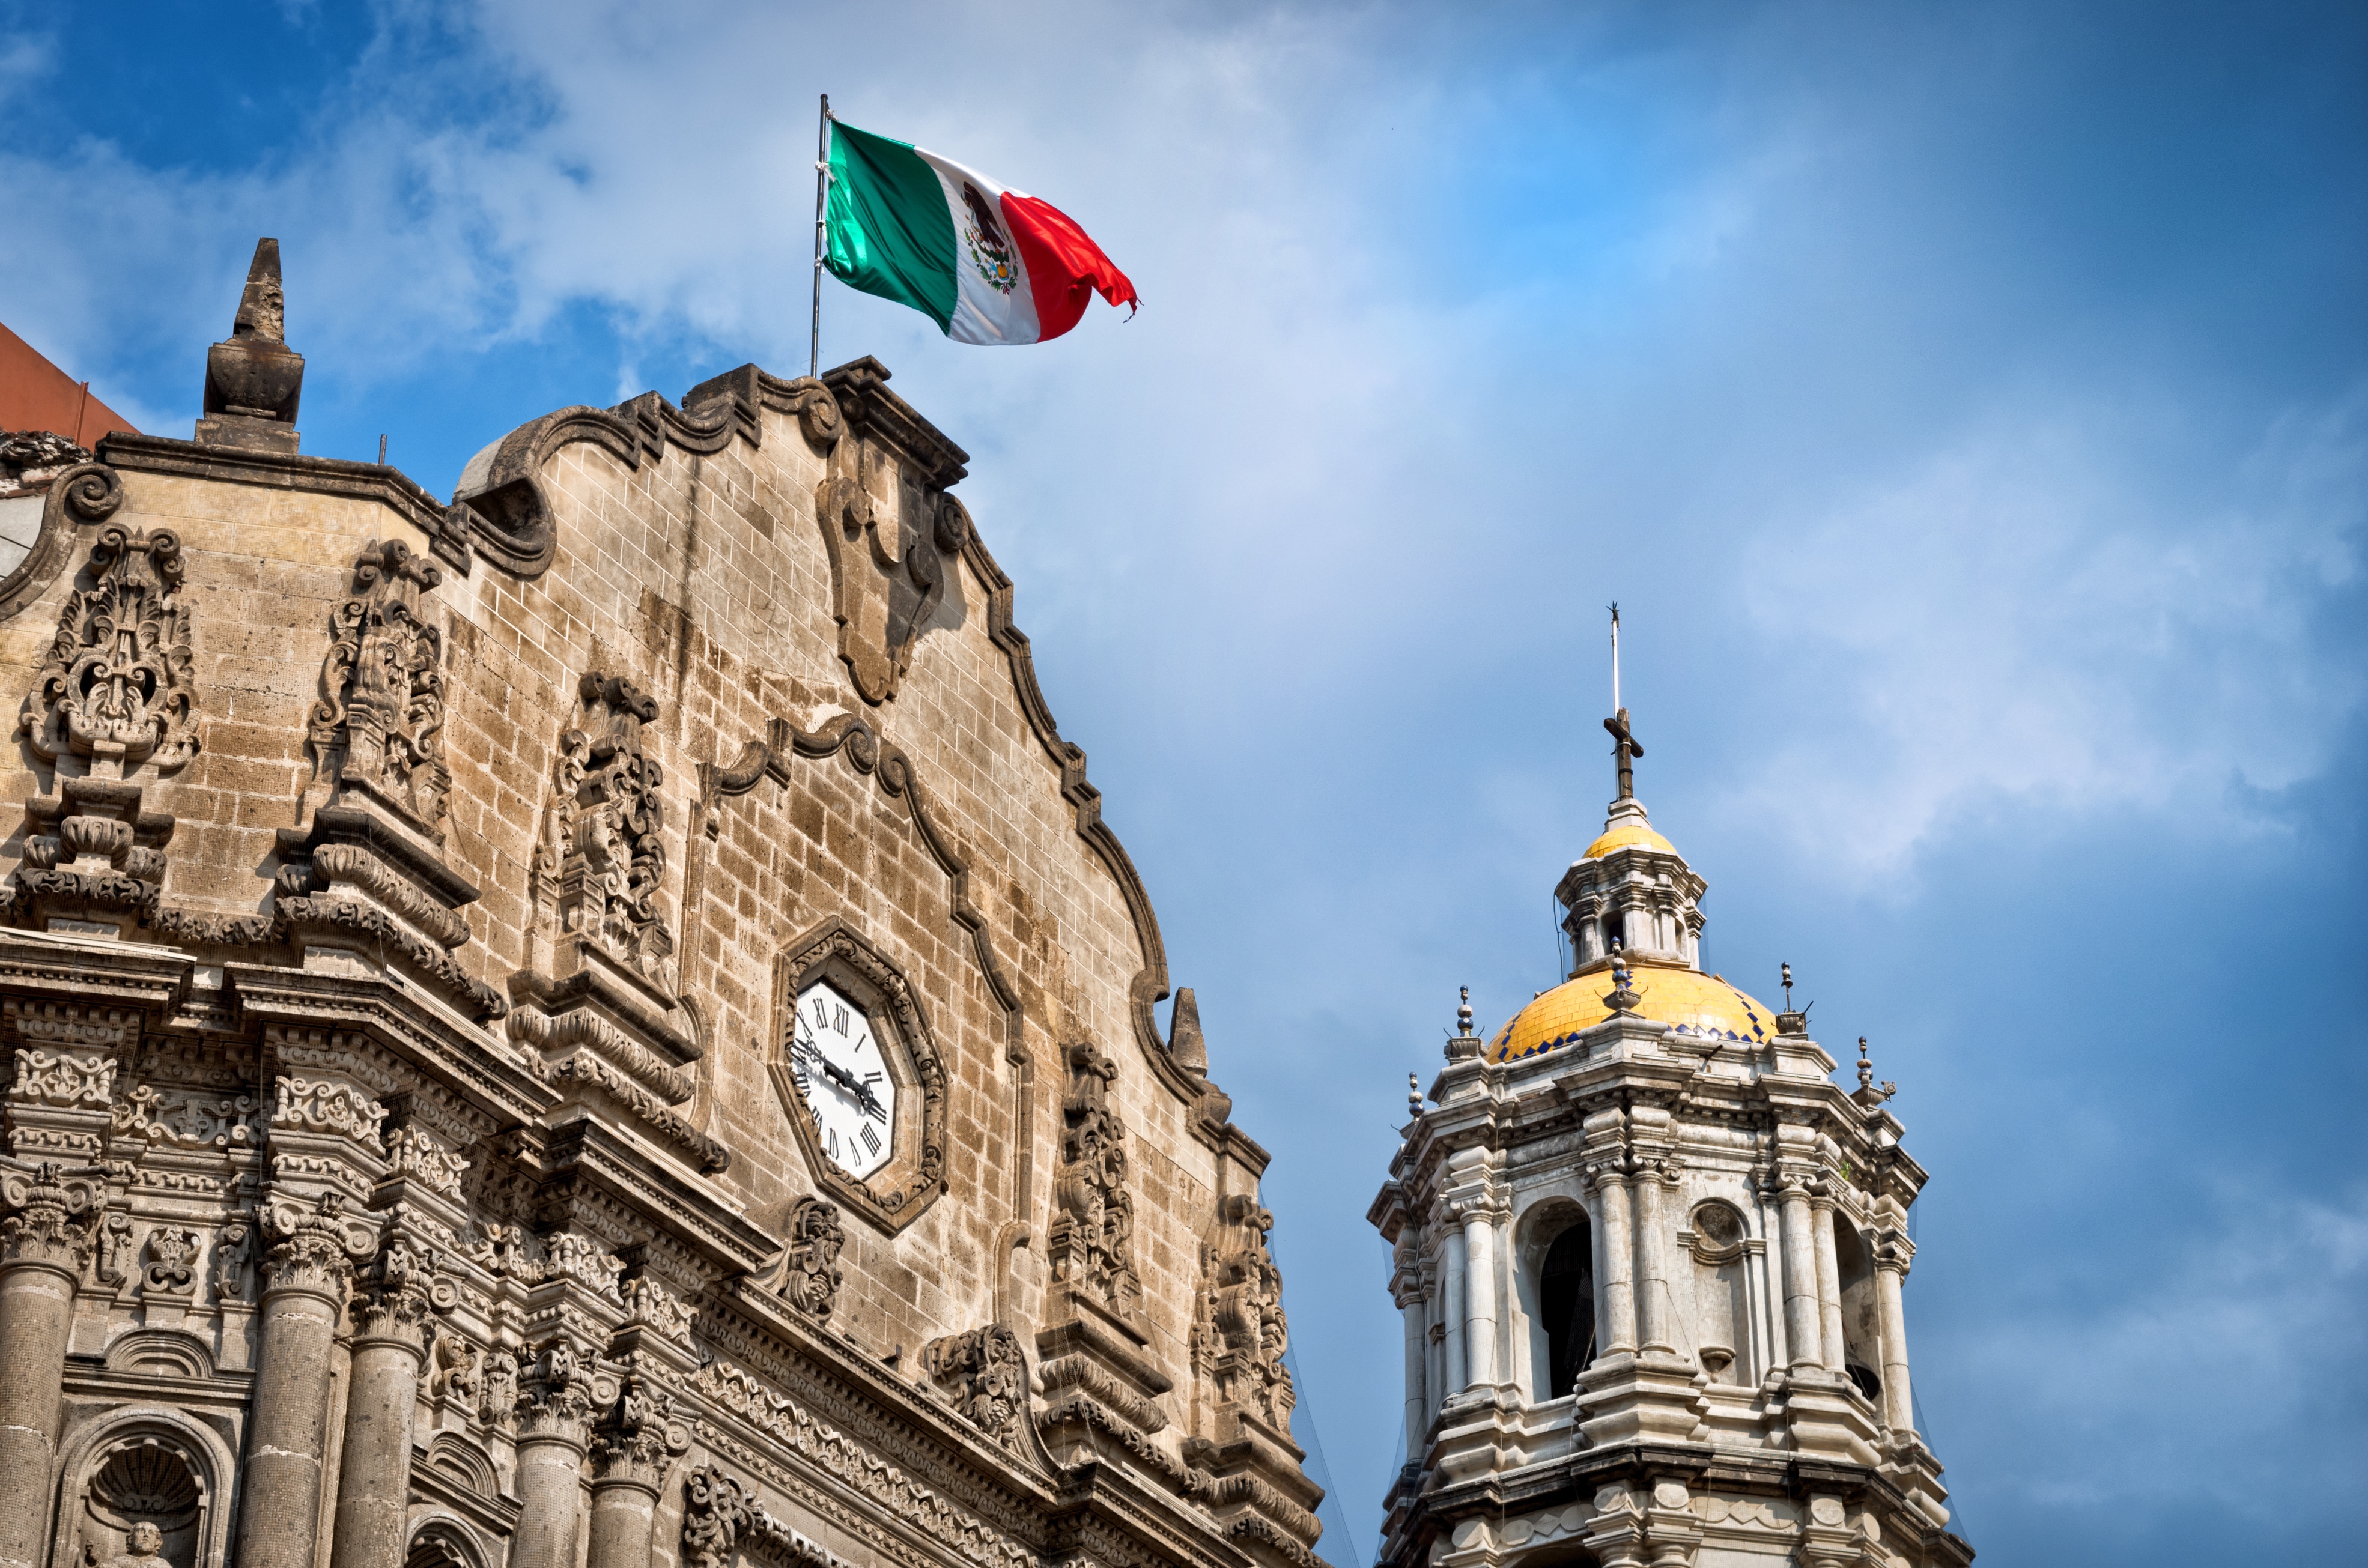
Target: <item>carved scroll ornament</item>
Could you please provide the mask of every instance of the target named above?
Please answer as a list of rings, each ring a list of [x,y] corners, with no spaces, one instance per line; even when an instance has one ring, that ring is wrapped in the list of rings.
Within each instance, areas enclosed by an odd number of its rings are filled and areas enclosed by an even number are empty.
[[[57,631],[20,712],[19,730],[34,751],[49,762],[69,753],[91,759],[95,774],[115,778],[146,761],[160,774],[184,767],[199,750],[190,634],[192,609],[179,596],[185,565],[178,538],[169,530],[141,531],[110,525],[93,546],[88,565],[94,586],[71,592],[61,612]]]
[[[1281,1301],[1281,1280],[1266,1239],[1274,1221],[1271,1213],[1247,1196],[1227,1197],[1221,1211],[1224,1221],[1216,1237],[1204,1246],[1203,1332],[1196,1336],[1216,1383],[1219,1402],[1247,1408],[1271,1426],[1287,1432],[1296,1394],[1284,1359],[1289,1332]]]
[[[877,705],[894,698],[918,642],[946,594],[949,579],[970,532],[969,514],[952,495],[909,490],[907,516],[900,522],[885,517],[858,479],[842,474],[822,482],[816,492],[816,507],[832,563],[839,651],[864,700]]]
[[[423,612],[423,597],[440,583],[441,570],[397,539],[368,544],[354,561],[350,594],[331,617],[332,642],[320,676],[324,696],[312,711],[307,735],[322,775],[334,773],[340,784],[361,785],[404,813],[427,836],[440,842],[452,777],[440,753],[446,699],[441,631]]]
[[[1027,1408],[1028,1371],[1019,1340],[1012,1329],[999,1323],[928,1344],[923,1360],[931,1377],[948,1391],[956,1410],[985,1434],[1007,1447],[1019,1447],[1019,1419]]]
[[[793,1307],[818,1319],[828,1319],[845,1276],[837,1264],[845,1240],[837,1208],[825,1200],[809,1195],[799,1199],[791,1210],[782,1294]]]
[[[1108,1089],[1117,1074],[1116,1065],[1088,1042],[1068,1047],[1069,1086],[1065,1100],[1063,1158],[1056,1188],[1062,1211],[1052,1227],[1051,1248],[1055,1276],[1090,1292],[1104,1304],[1124,1315],[1136,1312],[1143,1288],[1132,1256],[1133,1205],[1127,1185],[1128,1166],[1123,1123],[1109,1103]]]
[[[661,767],[642,745],[642,727],[657,717],[656,701],[627,679],[592,672],[578,683],[585,724],[562,733],[553,774],[553,793],[531,866],[537,907],[554,913],[562,933],[603,949],[670,996],[675,990],[674,942],[659,893],[666,869]]]

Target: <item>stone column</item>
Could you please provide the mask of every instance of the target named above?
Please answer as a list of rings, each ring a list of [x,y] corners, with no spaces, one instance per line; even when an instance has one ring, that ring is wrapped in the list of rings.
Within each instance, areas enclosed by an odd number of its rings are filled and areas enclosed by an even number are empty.
[[[507,1568],[574,1568],[583,1516],[581,1473],[588,1444],[593,1401],[589,1378],[578,1349],[563,1339],[548,1343],[537,1356],[520,1365],[518,1382],[516,1489],[522,1507]]]
[[[1666,1244],[1661,1206],[1663,1182],[1659,1170],[1648,1165],[1635,1178],[1635,1224],[1638,1244],[1639,1306],[1642,1349],[1647,1352],[1675,1354],[1671,1319],[1672,1300],[1667,1278]]]
[[[1839,1377],[1845,1373],[1846,1348],[1835,1234],[1836,1204],[1831,1197],[1821,1194],[1812,1199],[1813,1231],[1816,1246],[1816,1275],[1820,1310],[1819,1335],[1825,1369]]]
[[[1881,1374],[1886,1421],[1895,1432],[1905,1433],[1914,1431],[1912,1394],[1905,1334],[1902,1288],[1908,1262],[1896,1246],[1887,1244],[1878,1249],[1875,1265],[1882,1359]]]
[[[1792,1370],[1820,1369],[1820,1311],[1816,1278],[1816,1246],[1811,1235],[1811,1215],[1807,1191],[1796,1177],[1786,1182],[1781,1191],[1781,1242],[1784,1298],[1784,1329]]]
[[[451,1304],[451,1286],[435,1278],[436,1256],[399,1235],[389,1236],[363,1280],[353,1307],[354,1326],[345,1431],[340,1453],[331,1568],[401,1568],[405,1553],[411,1461],[419,1377],[425,1358],[425,1327],[432,1309]]]
[[[78,1282],[90,1243],[89,1214],[103,1202],[103,1193],[85,1175],[63,1177],[55,1166],[43,1165],[28,1175],[12,1171],[0,1180],[0,1196],[10,1213],[0,1228],[0,1568],[29,1568],[47,1560],[50,1496],[63,1413],[62,1381]]]
[[[1408,1462],[1419,1464],[1422,1441],[1429,1421],[1429,1403],[1426,1382],[1428,1350],[1424,1301],[1417,1284],[1409,1287],[1398,1297],[1404,1321],[1405,1414]]]
[[[1582,1187],[1589,1232],[1592,1300],[1597,1359],[1608,1349],[1608,1322],[1603,1286],[1608,1275],[1606,1228],[1602,1183],[1592,1179],[1583,1179]],[[1585,1346],[1580,1346],[1577,1353],[1584,1354]]]
[[[1497,1380],[1497,1285],[1493,1221],[1486,1207],[1475,1202],[1463,1216],[1465,1299],[1465,1352],[1467,1358],[1466,1387],[1493,1387]]]
[[[670,1459],[689,1447],[689,1429],[672,1420],[672,1399],[655,1389],[642,1354],[636,1353],[621,1382],[619,1401],[599,1423],[591,1438],[593,1475],[586,1568],[649,1568],[653,1553],[655,1508]]]
[[[310,1211],[289,1206],[267,1209],[264,1219],[276,1242],[265,1260],[260,1335],[240,1503],[238,1568],[312,1568],[315,1562],[336,1333],[352,1270],[353,1222],[340,1219],[340,1199],[329,1194]]]
[[[1441,1308],[1444,1327],[1445,1375],[1442,1395],[1449,1398],[1467,1385],[1465,1327],[1466,1288],[1465,1240],[1462,1230],[1450,1228],[1444,1237],[1446,1263]]]
[[[1624,1174],[1608,1170],[1598,1176],[1602,1217],[1603,1259],[1598,1337],[1604,1354],[1633,1353],[1637,1347],[1632,1216],[1628,1182]]]

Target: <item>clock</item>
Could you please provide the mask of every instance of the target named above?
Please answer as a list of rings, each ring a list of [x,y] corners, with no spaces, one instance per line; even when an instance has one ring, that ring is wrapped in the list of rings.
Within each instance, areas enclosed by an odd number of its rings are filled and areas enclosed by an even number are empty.
[[[816,980],[796,994],[789,1048],[790,1077],[813,1119],[822,1154],[848,1175],[861,1181],[888,1163],[894,1153],[898,1085],[881,1047],[879,1031],[864,1008],[825,980]]]
[[[947,1188],[947,1071],[922,996],[897,961],[846,919],[834,916],[792,940],[775,959],[771,1039],[767,1067],[793,1142],[803,1153],[816,1190],[846,1211],[893,1235],[910,1224]]]

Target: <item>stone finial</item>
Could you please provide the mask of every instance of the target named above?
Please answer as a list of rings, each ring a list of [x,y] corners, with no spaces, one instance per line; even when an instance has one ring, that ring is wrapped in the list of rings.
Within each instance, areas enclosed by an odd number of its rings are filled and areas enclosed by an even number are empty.
[[[1457,1015],[1459,1037],[1471,1037],[1474,1033],[1474,1012],[1469,1000],[1470,994],[1468,985],[1460,987],[1460,1000]]]
[[[1860,1053],[1856,1065],[1860,1086],[1851,1097],[1869,1109],[1892,1098],[1896,1093],[1896,1083],[1884,1081],[1878,1088],[1873,1074],[1867,1038],[1861,1035],[1858,1040]]]
[[[1177,1067],[1195,1077],[1206,1078],[1208,1068],[1205,1042],[1198,1015],[1196,999],[1192,988],[1179,988],[1177,993],[1171,1017],[1169,1046],[1171,1060]]]
[[[1634,1013],[1643,999],[1642,994],[1633,989],[1622,946],[1615,938],[1611,951],[1613,989],[1603,996],[1602,1002],[1615,1013]]]
[[[196,442],[290,455],[298,451],[299,435],[295,428],[304,360],[284,342],[284,301],[278,240],[267,237],[258,241],[231,336],[211,346],[208,353],[202,418],[196,425]]]
[[[1420,1089],[1418,1076],[1415,1072],[1409,1072],[1407,1101],[1410,1115],[1418,1117],[1422,1111],[1424,1097]]]

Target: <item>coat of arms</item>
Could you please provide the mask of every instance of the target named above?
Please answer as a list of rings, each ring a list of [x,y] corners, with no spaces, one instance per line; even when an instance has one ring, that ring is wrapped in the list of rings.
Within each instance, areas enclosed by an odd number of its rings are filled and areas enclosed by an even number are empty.
[[[1019,279],[1018,262],[995,207],[973,184],[965,180],[962,187],[962,198],[969,220],[964,228],[964,244],[974,267],[986,285],[1001,293],[1011,294]]]

